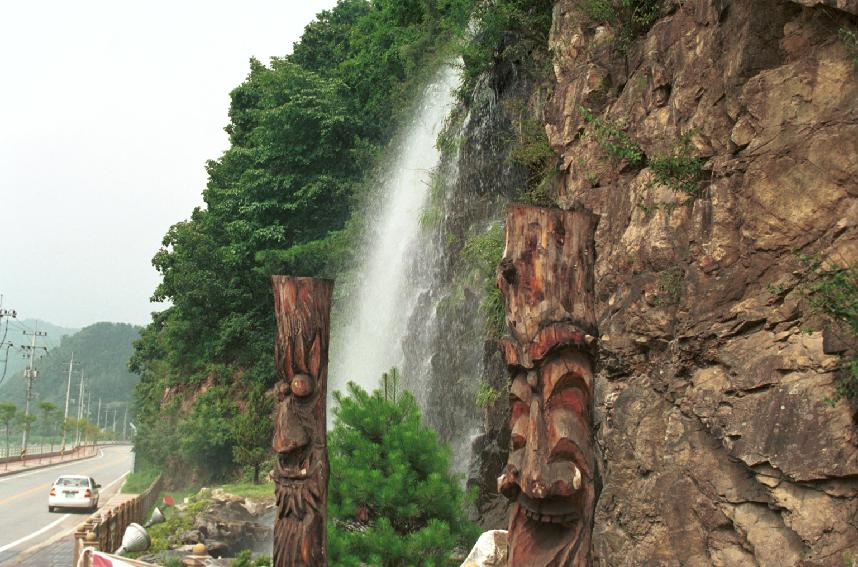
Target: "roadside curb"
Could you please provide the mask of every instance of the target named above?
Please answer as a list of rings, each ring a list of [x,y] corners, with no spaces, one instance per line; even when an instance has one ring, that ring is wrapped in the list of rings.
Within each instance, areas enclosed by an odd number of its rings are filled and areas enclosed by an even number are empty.
[[[99,448],[95,454],[53,463],[46,463],[22,469],[0,472],[0,478],[27,472],[34,471],[59,465],[68,463],[72,463],[97,457],[102,448]]]

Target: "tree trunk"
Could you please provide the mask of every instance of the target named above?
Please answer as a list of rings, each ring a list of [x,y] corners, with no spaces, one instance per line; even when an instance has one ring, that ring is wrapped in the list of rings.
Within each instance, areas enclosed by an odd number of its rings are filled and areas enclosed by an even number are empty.
[[[326,442],[326,394],[331,301],[333,282],[328,280],[272,276],[277,327],[275,347],[275,361],[279,377],[276,387],[278,399],[274,420],[273,448],[277,454],[274,471],[275,488],[278,511],[275,521],[273,557],[275,567],[327,566],[327,487],[329,472]]]
[[[590,563],[590,536],[596,494],[595,467],[591,411],[596,324],[594,302],[594,231],[599,218],[586,211],[567,211],[518,205],[509,207],[506,224],[506,245],[497,280],[505,299],[508,335],[500,340],[502,353],[511,374],[511,445],[507,465],[498,480],[499,490],[513,502],[509,526],[509,565],[589,567]]]
[[[258,485],[260,482],[259,476],[260,472],[260,464],[256,463],[258,464],[254,465],[253,484]]]

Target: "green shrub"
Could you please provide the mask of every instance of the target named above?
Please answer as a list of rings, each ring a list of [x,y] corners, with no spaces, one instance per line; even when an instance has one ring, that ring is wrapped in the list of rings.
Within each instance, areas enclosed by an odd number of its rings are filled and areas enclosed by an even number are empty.
[[[517,63],[523,71],[538,75],[550,59],[548,51],[548,38],[552,22],[553,0],[484,0],[476,3],[473,20],[478,22],[478,29],[475,37],[463,44],[462,55],[465,65],[465,75],[461,92],[466,100],[472,91],[478,77],[489,70],[499,61],[508,61]]]
[[[852,346],[851,353],[845,356],[837,379],[835,396],[830,401],[834,403],[844,398],[851,400],[858,400],[858,355],[855,350],[858,345],[858,264],[846,267],[826,266],[818,257],[803,255],[799,256],[807,271],[807,276],[801,287],[801,291],[814,312],[823,315],[832,323],[834,331],[839,333],[844,340]]]
[[[232,564],[232,567],[270,567],[272,560],[270,556],[261,556],[254,559],[250,550],[243,550],[235,558]]]
[[[508,159],[512,162],[522,166],[527,170],[527,177],[526,186],[520,193],[521,200],[527,204],[546,207],[556,206],[554,200],[550,195],[551,185],[558,175],[558,157],[552,148],[541,121],[530,119],[517,120],[517,135],[511,146]]]
[[[838,31],[838,35],[843,43],[845,44],[851,56],[854,65],[858,67],[858,34],[851,30],[844,28],[840,28]]]
[[[503,255],[504,245],[504,229],[502,223],[496,223],[491,225],[487,231],[470,237],[465,243],[461,251],[461,258],[473,265],[474,271],[483,283],[483,297],[480,304],[480,309],[486,319],[486,328],[488,336],[500,336],[505,330],[505,305],[503,297],[496,284],[495,273]]]
[[[580,5],[580,11],[587,20],[597,23],[612,26],[617,30],[616,41],[616,49],[623,53],[627,52],[633,40],[647,32],[657,20],[661,10],[662,0],[584,0]]]
[[[700,183],[703,179],[702,159],[694,155],[694,148],[690,141],[690,137],[685,135],[669,154],[652,157],[647,163],[654,175],[656,182],[664,185],[678,192],[683,192],[693,197],[699,196]]]
[[[329,515],[329,556],[331,564],[356,567],[363,564],[388,567],[411,565],[441,566],[458,565],[449,558],[456,545],[471,545],[480,530],[466,519],[464,494],[456,477],[450,474],[450,450],[438,442],[434,432],[422,424],[417,403],[408,392],[395,399],[387,399],[379,389],[370,394],[353,383],[348,384],[348,396],[335,392],[334,426],[328,441],[331,472],[328,497]]]
[[[684,279],[684,274],[681,268],[675,267],[663,271],[658,273],[658,294],[655,299],[655,305],[666,305],[677,304],[681,298]]]
[[[479,407],[484,408],[495,403],[500,398],[501,392],[485,382],[481,382],[475,398],[476,405]]]
[[[589,125],[588,133],[592,135],[597,144],[609,155],[616,160],[627,160],[632,167],[642,167],[646,161],[646,157],[639,144],[617,125],[609,120],[596,117],[589,108],[580,107],[580,111],[584,119]]]

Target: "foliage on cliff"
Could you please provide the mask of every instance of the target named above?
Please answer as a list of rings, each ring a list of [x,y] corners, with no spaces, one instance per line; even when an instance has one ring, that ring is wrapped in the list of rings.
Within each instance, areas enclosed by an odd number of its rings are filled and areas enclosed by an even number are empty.
[[[447,448],[439,444],[433,431],[422,424],[416,401],[408,392],[396,399],[377,390],[371,394],[350,382],[348,398],[336,393],[335,421],[329,444],[331,471],[329,498],[329,554],[333,564],[346,566],[367,564],[383,566],[414,565],[450,565],[450,549],[456,544],[469,545],[479,532],[464,516],[464,494],[457,479],[449,474],[450,454]]]
[[[152,262],[163,278],[153,298],[173,305],[155,316],[138,341],[130,366],[143,379],[136,393],[140,452],[155,462],[177,461],[217,477],[230,469],[236,437],[231,428],[211,428],[228,422],[237,412],[236,402],[251,383],[265,388],[273,381],[272,352],[274,326],[268,277],[272,273],[332,277],[347,260],[350,239],[349,219],[382,149],[390,140],[414,92],[467,23],[474,0],[341,0],[333,9],[320,13],[288,56],[273,58],[268,66],[251,59],[248,78],[232,92],[227,130],[232,144],[220,158],[207,163],[209,181],[203,195],[206,206],[194,210],[189,219],[171,226]],[[168,398],[192,392],[203,384],[219,393],[205,409],[200,398],[175,407],[161,407]]]

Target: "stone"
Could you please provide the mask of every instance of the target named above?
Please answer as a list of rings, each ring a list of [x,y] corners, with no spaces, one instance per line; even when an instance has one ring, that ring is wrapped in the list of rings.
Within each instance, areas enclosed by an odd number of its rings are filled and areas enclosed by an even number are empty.
[[[801,293],[807,276],[794,251],[815,255],[834,266],[855,265],[858,254],[858,70],[835,30],[854,28],[857,0],[688,0],[663,11],[659,20],[621,58],[603,45],[618,31],[590,29],[579,19],[581,0],[558,0],[551,37],[556,83],[544,111],[550,140],[565,168],[560,176],[558,201],[564,208],[589,210],[601,216],[596,234],[596,315],[601,336],[593,415],[601,486],[593,525],[593,564],[601,567],[672,566],[826,566],[843,564],[844,555],[858,557],[858,540],[852,530],[858,513],[858,437],[849,403],[828,404],[835,391],[835,373],[848,349],[808,306]],[[587,69],[605,69],[615,89],[596,111],[616,122],[652,158],[665,152],[687,134],[704,165],[699,195],[692,197],[653,183],[652,170],[614,164],[590,137],[578,135],[587,126],[577,111],[588,92]],[[583,181],[585,171],[599,178],[598,186]],[[677,281],[668,297],[664,291],[673,276]]]
[[[508,532],[505,530],[492,530],[483,533],[478,539],[476,543],[462,564],[462,567],[506,567],[508,556],[507,552],[508,540]]]

